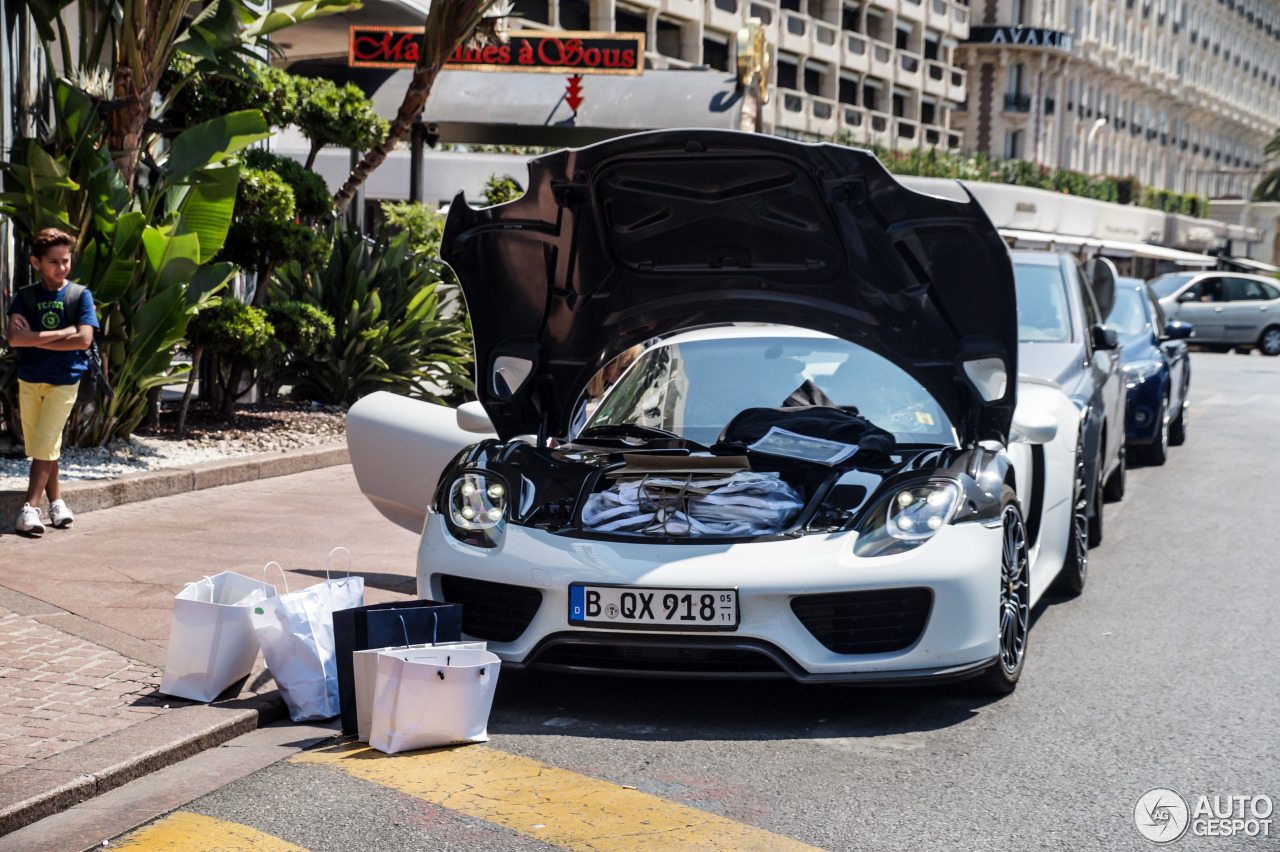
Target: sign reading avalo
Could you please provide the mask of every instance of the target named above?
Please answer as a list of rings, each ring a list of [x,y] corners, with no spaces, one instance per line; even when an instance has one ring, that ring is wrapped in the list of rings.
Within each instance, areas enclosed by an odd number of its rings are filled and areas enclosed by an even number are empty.
[[[644,33],[547,32],[518,31],[509,33],[507,43],[456,49],[444,67],[451,70],[518,71],[552,73],[641,75],[643,70]],[[352,26],[350,30],[349,65],[354,67],[413,68],[419,58],[421,27],[384,27]]]

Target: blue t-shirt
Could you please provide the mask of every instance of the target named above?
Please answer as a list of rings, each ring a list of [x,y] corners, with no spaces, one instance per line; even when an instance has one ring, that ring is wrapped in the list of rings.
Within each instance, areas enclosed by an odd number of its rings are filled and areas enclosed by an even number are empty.
[[[24,382],[66,385],[77,383],[89,367],[85,351],[57,351],[34,347],[19,347],[18,378]],[[99,325],[91,292],[85,288],[79,302],[79,316],[70,321],[65,315],[64,298],[68,289],[66,285],[55,293],[37,284],[36,317],[26,317],[32,330],[36,332],[61,329],[70,326],[89,325],[96,329]],[[8,310],[8,314],[24,314],[22,296],[16,294]]]

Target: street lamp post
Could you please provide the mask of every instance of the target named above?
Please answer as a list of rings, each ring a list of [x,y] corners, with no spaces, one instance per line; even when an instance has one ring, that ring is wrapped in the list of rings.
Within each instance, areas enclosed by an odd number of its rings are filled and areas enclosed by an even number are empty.
[[[1097,162],[1098,158],[1096,153],[1093,149],[1094,140],[1097,134],[1107,123],[1107,118],[1103,117],[1099,117],[1094,123],[1087,137],[1086,144],[1086,157],[1091,155],[1094,162],[1094,168],[1089,171],[1096,173],[1098,164]]]

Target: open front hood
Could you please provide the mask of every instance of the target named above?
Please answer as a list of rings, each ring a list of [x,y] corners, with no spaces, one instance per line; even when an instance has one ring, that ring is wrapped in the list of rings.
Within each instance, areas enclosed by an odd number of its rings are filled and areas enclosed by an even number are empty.
[[[722,322],[769,322],[805,327],[839,336],[878,352],[906,369],[935,395],[966,439],[1007,439],[1016,385],[1017,330],[1014,276],[1006,246],[978,204],[922,195],[897,183],[870,152],[840,146],[803,144],[764,135],[694,129],[642,133],[531,160],[527,194],[513,203],[473,211],[460,195],[450,209],[440,251],[460,281],[473,324],[477,364],[477,393],[502,438],[531,433],[566,435],[578,397],[598,368],[629,347],[678,330]],[[959,364],[962,359],[1002,360],[1007,380],[984,407]]]

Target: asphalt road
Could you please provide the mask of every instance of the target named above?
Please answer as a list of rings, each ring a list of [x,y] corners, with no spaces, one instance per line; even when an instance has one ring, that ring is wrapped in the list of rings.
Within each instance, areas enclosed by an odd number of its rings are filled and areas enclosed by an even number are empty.
[[[1280,490],[1280,358],[1198,353],[1194,354],[1189,436],[1162,467],[1131,467],[1125,501],[1106,506],[1105,542],[1092,552],[1088,588],[1080,599],[1051,601],[1037,610],[1028,666],[1016,694],[997,701],[973,698],[958,687],[879,689],[768,684],[664,682],[503,674],[490,728],[492,749],[656,796],[826,850],[1120,850],[1149,848],[1132,824],[1135,801],[1151,787],[1169,787],[1186,797],[1266,794],[1280,803],[1280,626],[1280,552],[1276,539]],[[500,819],[446,808],[417,793],[376,784],[324,764],[294,761],[277,764],[192,803],[184,811],[246,825],[314,852],[361,850],[555,849],[537,838],[541,824],[515,831]],[[1182,837],[1173,849],[1280,850],[1279,812],[1270,838]]]

